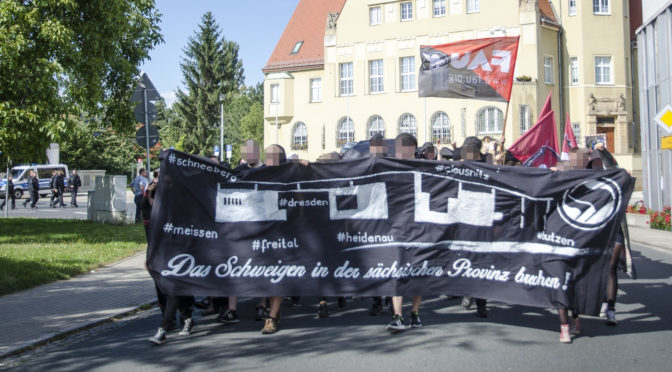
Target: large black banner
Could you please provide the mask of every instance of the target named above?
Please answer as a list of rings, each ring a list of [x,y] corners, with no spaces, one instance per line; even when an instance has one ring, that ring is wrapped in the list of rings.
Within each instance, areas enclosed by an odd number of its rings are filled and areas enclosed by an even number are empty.
[[[368,158],[305,166],[293,163],[236,174],[202,158],[171,150],[163,154],[157,197],[152,213],[147,267],[161,289],[170,294],[265,296],[300,295],[467,295],[518,304],[544,307],[567,306],[588,314],[596,313],[603,296],[610,251],[635,182],[624,170],[551,172],[544,169],[498,166],[476,163]]]

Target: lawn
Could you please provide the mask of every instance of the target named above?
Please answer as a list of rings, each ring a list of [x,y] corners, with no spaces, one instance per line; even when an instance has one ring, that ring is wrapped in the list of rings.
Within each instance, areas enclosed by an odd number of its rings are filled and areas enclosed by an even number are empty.
[[[120,225],[102,224],[78,220],[16,219],[0,219],[0,296],[58,280],[67,279],[130,256],[145,249],[146,245],[143,225]]]

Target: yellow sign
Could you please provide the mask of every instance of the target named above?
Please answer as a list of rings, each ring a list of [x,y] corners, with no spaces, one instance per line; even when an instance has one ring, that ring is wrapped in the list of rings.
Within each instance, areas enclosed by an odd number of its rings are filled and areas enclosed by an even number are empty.
[[[668,136],[666,137],[662,137],[661,140],[661,149],[663,149],[672,150],[672,136]]]
[[[661,127],[668,133],[672,134],[672,107],[668,104],[653,118],[659,125]]]

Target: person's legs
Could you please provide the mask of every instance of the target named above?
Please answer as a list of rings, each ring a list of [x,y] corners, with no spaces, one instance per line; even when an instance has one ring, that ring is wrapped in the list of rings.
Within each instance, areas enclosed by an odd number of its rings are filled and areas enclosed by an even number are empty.
[[[560,328],[561,328],[560,332],[559,341],[562,343],[571,343],[570,329],[569,326],[567,312],[567,308],[558,308],[558,315],[561,323]]]
[[[378,296],[372,298],[373,300],[372,306],[370,312],[371,315],[374,316],[382,312],[383,308],[382,301],[382,297]]]
[[[407,329],[403,322],[402,312],[403,296],[392,296],[392,305],[394,314],[391,322],[387,325],[387,330],[393,333],[400,331]]]
[[[228,307],[220,307],[220,312],[216,320],[226,325],[232,324],[239,323],[239,318],[237,315],[237,297],[231,296],[228,299]]]
[[[612,252],[609,269],[609,276],[607,284],[606,298],[608,307],[606,313],[608,325],[616,325],[617,323],[615,316],[615,301],[618,289],[618,283],[617,268],[618,260],[624,248],[624,244],[617,241]]]
[[[40,193],[36,192],[32,195],[31,208],[35,208],[37,203],[39,199],[39,194]]]
[[[255,308],[256,312],[255,315],[255,319],[256,321],[260,321],[266,319],[268,316],[269,310],[267,306],[267,298],[265,297],[260,297],[258,302]]]
[[[419,313],[419,308],[421,304],[422,298],[422,296],[415,296],[413,297],[412,306],[412,310],[410,314],[410,323],[411,327],[421,327],[422,325],[421,318],[420,320]]]
[[[134,202],[136,206],[136,210],[135,223],[139,223],[141,220],[141,207],[142,199],[143,199],[142,195],[138,195],[134,196]]]
[[[280,316],[280,308],[282,304],[283,296],[274,296],[270,298],[270,309],[268,319],[267,317],[265,321],[265,325],[261,331],[262,334],[270,334],[278,332],[278,324]]]
[[[70,205],[76,207],[78,207],[76,198],[77,196],[77,191],[76,189],[72,189],[71,194],[71,198]]]
[[[63,201],[63,198],[64,190],[59,190],[58,195],[58,202],[61,207],[65,207],[65,205]]]
[[[10,194],[11,203],[11,207],[13,211],[15,208],[15,198],[13,194],[11,196]]]

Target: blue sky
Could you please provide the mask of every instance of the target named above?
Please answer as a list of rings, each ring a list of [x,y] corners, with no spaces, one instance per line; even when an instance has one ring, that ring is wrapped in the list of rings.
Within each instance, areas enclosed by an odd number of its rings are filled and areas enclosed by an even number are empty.
[[[174,93],[178,87],[182,87],[182,75],[179,65],[184,56],[183,51],[190,37],[194,35],[204,13],[208,11],[212,12],[224,37],[240,44],[239,56],[243,61],[246,85],[252,85],[263,81],[262,68],[266,63],[298,3],[298,0],[268,0],[246,1],[222,0],[193,0],[189,1],[171,0],[156,0],[156,5],[162,14],[161,26],[164,42],[150,52],[151,59],[141,66],[141,70],[147,74],[168,104],[174,100]]]

